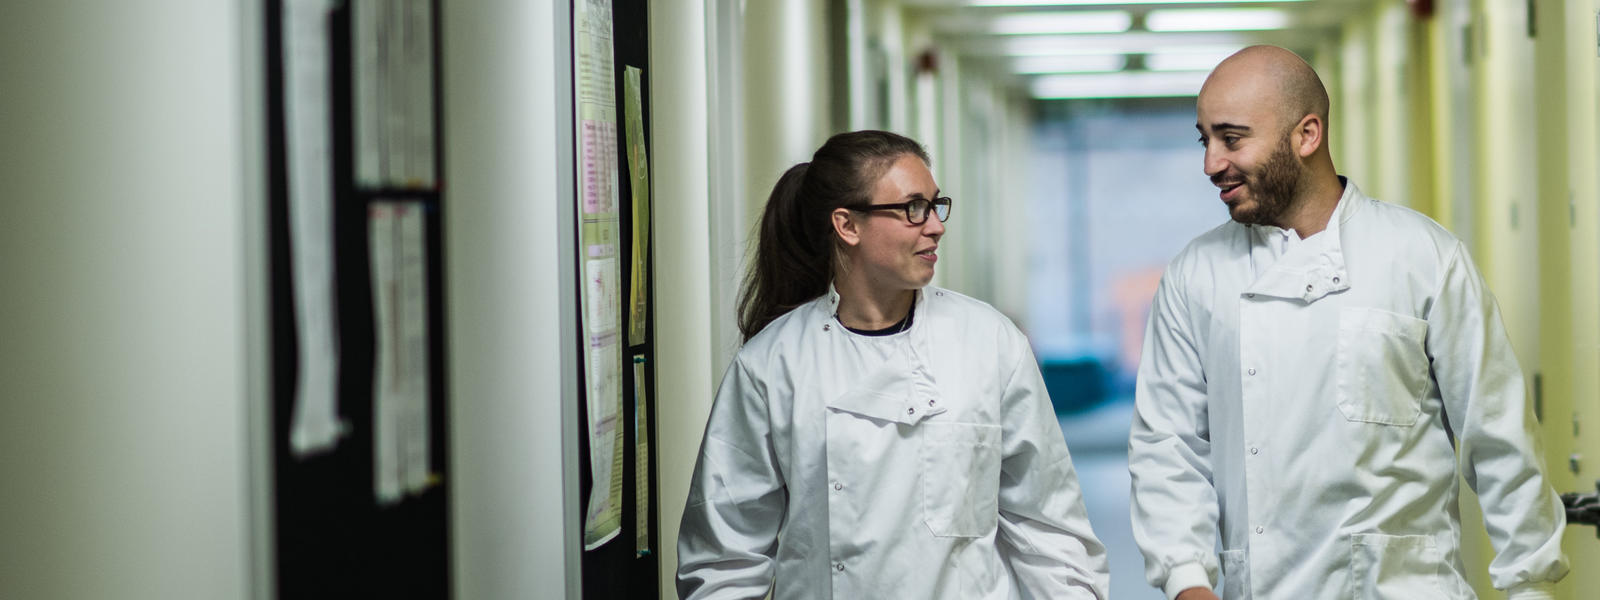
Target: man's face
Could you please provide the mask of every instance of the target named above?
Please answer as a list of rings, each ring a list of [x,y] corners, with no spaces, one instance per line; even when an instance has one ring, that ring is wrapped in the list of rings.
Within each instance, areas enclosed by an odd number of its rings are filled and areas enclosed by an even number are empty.
[[[1256,95],[1240,94],[1241,90],[1208,90],[1202,92],[1199,108],[1200,141],[1205,148],[1204,172],[1221,191],[1219,197],[1227,205],[1232,219],[1240,223],[1282,226],[1282,218],[1295,203],[1306,170],[1291,145],[1292,126],[1284,126]]]

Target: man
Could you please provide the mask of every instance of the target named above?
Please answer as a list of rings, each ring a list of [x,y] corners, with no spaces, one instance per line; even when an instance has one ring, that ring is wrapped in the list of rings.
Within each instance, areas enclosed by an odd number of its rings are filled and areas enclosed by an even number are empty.
[[[1145,555],[1148,581],[1178,600],[1211,599],[1220,567],[1226,600],[1346,598],[1369,599],[1474,598],[1460,561],[1457,467],[1479,496],[1497,556],[1489,566],[1492,584],[1518,598],[1547,598],[1568,567],[1559,547],[1565,513],[1545,478],[1533,438],[1523,380],[1494,301],[1460,241],[1421,214],[1367,197],[1335,170],[1327,147],[1328,95],[1311,67],[1288,50],[1257,45],[1229,57],[1212,72],[1198,95],[1198,123],[1206,170],[1233,219],[1194,240],[1167,268],[1154,300],[1138,380],[1129,451],[1134,534]],[[1222,555],[1213,554],[1220,533]]]

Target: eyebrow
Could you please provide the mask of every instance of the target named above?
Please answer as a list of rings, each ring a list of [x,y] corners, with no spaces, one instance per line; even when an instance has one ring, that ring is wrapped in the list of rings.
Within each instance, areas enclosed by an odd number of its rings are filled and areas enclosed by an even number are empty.
[[[1243,133],[1248,133],[1252,131],[1250,127],[1242,125],[1223,122],[1213,125],[1211,129],[1213,132],[1228,131],[1235,131]],[[1196,127],[1202,134],[1206,134],[1206,128],[1197,122]]]
[[[906,199],[919,199],[917,198],[927,199],[928,197],[924,195],[920,192],[912,192],[903,197]],[[936,189],[934,193],[934,198],[938,198],[943,191]]]

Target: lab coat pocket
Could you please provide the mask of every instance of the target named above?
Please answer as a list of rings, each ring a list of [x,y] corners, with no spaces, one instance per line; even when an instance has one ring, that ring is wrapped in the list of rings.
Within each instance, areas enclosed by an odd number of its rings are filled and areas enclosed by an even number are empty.
[[[1250,575],[1248,561],[1248,556],[1245,550],[1228,550],[1221,553],[1222,582],[1223,586],[1222,600],[1248,600],[1250,596]]]
[[[922,505],[924,521],[935,536],[950,537],[979,537],[991,533],[997,525],[1001,453],[1001,427],[994,425],[926,421],[918,427],[922,443]]]
[[[1413,535],[1400,536],[1376,534],[1355,534],[1351,536],[1352,546],[1350,581],[1351,587],[1349,598],[1361,600],[1422,600],[1447,598],[1440,584],[1441,561],[1432,537]]]
[[[1421,401],[1429,382],[1430,366],[1424,347],[1427,331],[1427,321],[1372,308],[1351,307],[1340,310],[1336,360],[1337,403],[1346,420],[1389,425],[1410,426],[1416,423],[1421,413]]]

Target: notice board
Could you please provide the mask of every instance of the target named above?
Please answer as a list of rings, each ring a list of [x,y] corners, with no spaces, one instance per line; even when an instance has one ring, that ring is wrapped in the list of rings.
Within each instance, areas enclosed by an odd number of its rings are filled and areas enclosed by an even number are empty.
[[[267,0],[265,4],[270,290],[274,556],[277,596],[284,598],[449,598],[448,460],[441,241],[443,143],[439,136],[439,0]]]
[[[644,0],[577,0],[573,6],[574,157],[576,188],[577,285],[580,405],[577,422],[567,424],[579,437],[581,548],[571,549],[580,554],[584,598],[655,598],[660,594],[655,455],[655,362],[650,189],[648,10]]]

